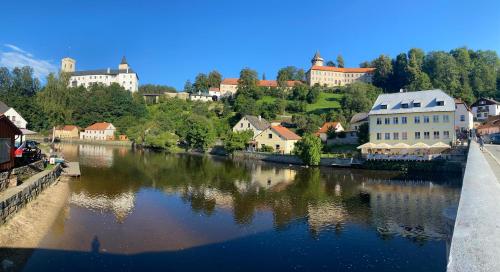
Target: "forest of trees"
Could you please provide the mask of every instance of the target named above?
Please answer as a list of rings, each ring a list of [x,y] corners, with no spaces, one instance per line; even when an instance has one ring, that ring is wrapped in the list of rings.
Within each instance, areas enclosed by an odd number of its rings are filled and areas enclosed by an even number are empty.
[[[496,52],[492,51],[473,50],[462,47],[447,52],[443,51],[433,51],[426,53],[420,49],[412,49],[407,53],[401,53],[392,59],[388,56],[382,55],[372,61],[362,63],[361,67],[372,67],[376,68],[373,80],[374,85],[381,88],[386,92],[396,92],[402,89],[413,91],[435,88],[442,89],[454,97],[462,99],[470,104],[476,99],[482,97],[488,97],[500,99],[500,61]]]

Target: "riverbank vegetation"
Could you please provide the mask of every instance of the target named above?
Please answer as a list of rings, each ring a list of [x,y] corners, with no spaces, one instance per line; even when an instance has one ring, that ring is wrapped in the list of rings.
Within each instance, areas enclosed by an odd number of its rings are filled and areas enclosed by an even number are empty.
[[[289,66],[279,69],[277,79],[278,87],[259,87],[259,72],[248,68],[241,69],[238,82],[238,91],[235,96],[208,103],[161,97],[158,104],[146,105],[142,95],[175,92],[174,87],[146,84],[140,87],[139,92],[132,94],[115,83],[108,86],[98,84],[87,87],[68,87],[68,75],[48,75],[44,87],[29,67],[11,69],[0,68],[0,100],[19,111],[28,122],[29,129],[42,132],[63,124],[71,124],[85,127],[95,122],[111,122],[124,134],[137,143],[148,147],[174,150],[178,148],[204,151],[214,146],[223,146],[230,152],[246,148],[244,142],[249,136],[231,133],[231,128],[243,115],[259,115],[268,120],[280,120],[301,137],[315,132],[325,121],[339,121],[346,128],[351,117],[356,113],[369,111],[376,97],[382,92],[395,92],[402,88],[410,91],[433,88],[439,88],[470,103],[477,97],[500,97],[500,61],[495,51],[476,51],[465,48],[459,48],[446,52],[439,51],[426,53],[419,49],[412,49],[407,53],[402,53],[392,59],[384,54],[372,61],[365,62],[360,66],[376,68],[372,84],[356,83],[341,87],[309,86],[305,84],[306,76],[304,70]],[[183,90],[189,92],[205,92],[211,87],[219,87],[223,75],[216,71],[205,74],[199,74],[193,83],[187,81]],[[360,127],[360,143],[368,141],[368,127]],[[296,84],[290,88],[286,88],[286,80],[296,80]],[[329,148],[323,148],[323,152],[329,152]]]

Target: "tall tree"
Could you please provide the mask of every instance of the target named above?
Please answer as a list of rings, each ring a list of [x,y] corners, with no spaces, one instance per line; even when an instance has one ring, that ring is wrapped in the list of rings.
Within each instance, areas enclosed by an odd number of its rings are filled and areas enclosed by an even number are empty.
[[[391,84],[390,80],[391,80],[393,74],[393,70],[392,63],[390,57],[385,55],[381,55],[372,62],[373,66],[375,70],[373,77],[373,84],[378,87],[382,88],[386,92],[391,91]]]
[[[410,91],[417,91],[431,89],[432,85],[429,77],[426,73],[422,71],[422,67],[424,62],[425,53],[420,49],[414,49],[416,48],[410,50],[408,55],[409,57],[409,61],[407,70],[408,74],[408,84],[404,88]]]
[[[199,73],[196,77],[193,85],[196,92],[208,92],[209,86],[209,81],[207,75],[203,73]]]
[[[332,67],[336,67],[336,65],[334,61],[330,60],[326,62],[326,66]]]
[[[184,85],[183,91],[187,93],[194,93],[195,91],[195,89],[193,85],[190,80],[187,80]]]
[[[342,55],[339,54],[337,57],[337,64],[339,68],[344,68],[344,60],[342,56]]]
[[[433,52],[430,52],[426,57],[424,65],[424,71],[428,73],[432,81],[432,86],[443,90],[454,97],[458,96],[457,90],[458,91],[460,86],[459,75],[459,70],[456,62],[454,58],[449,54],[445,52],[441,51],[437,51]]]
[[[222,80],[222,76],[218,71],[214,70],[210,72],[208,76],[208,83],[209,87],[213,87],[218,88],[220,87],[220,84]]]
[[[409,81],[408,68],[408,61],[406,53],[400,53],[393,62],[393,72],[391,81],[391,85],[392,91],[399,91],[399,89],[403,88],[408,85]]]

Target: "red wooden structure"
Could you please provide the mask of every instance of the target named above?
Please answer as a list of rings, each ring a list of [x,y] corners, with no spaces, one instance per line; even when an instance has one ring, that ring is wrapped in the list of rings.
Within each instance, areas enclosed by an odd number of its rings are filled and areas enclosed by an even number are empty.
[[[5,171],[14,168],[15,162],[15,158],[14,154],[15,148],[15,142],[16,136],[22,135],[21,130],[15,125],[4,115],[0,115],[0,171]]]

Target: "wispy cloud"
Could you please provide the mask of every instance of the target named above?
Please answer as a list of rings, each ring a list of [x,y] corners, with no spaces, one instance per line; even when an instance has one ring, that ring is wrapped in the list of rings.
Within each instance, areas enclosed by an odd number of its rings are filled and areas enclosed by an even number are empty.
[[[36,58],[34,55],[24,50],[17,46],[10,44],[4,44],[5,50],[0,50],[0,66],[6,67],[10,69],[17,67],[29,66],[33,68],[34,74],[38,78],[43,81],[49,73],[57,71],[57,67],[53,64],[50,61]]]

